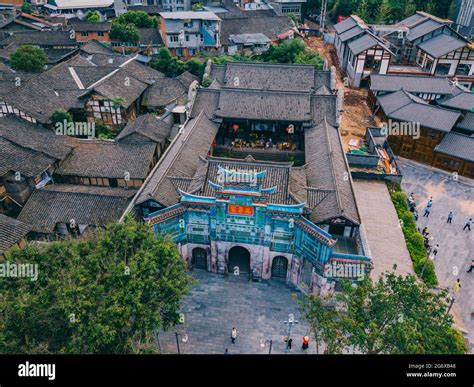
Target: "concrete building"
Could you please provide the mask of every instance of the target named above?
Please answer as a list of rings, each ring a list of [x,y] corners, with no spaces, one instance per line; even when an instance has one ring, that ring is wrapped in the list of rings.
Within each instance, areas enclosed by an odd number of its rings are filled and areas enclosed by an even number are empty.
[[[176,12],[161,12],[160,17],[161,21],[160,26],[162,39],[164,43],[174,55],[181,57],[188,58],[196,54],[201,51],[218,51],[220,47],[221,19],[212,12],[186,12],[178,11]]]

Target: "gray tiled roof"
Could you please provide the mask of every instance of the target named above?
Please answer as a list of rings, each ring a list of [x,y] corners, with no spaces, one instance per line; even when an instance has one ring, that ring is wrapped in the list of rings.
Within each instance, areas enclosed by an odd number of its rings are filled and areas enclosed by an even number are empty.
[[[190,117],[195,118],[203,111],[208,117],[212,118],[214,114],[218,107],[219,103],[220,90],[201,88],[197,90],[197,92],[190,115]]]
[[[69,22],[73,31],[80,32],[106,32],[110,31],[112,23],[107,21],[105,22],[94,23],[86,21],[81,21],[78,19]]]
[[[311,96],[311,111],[312,121],[315,126],[319,125],[326,119],[330,125],[336,126],[337,122],[337,95],[317,95],[315,96]]]
[[[214,115],[221,117],[285,121],[307,121],[311,120],[310,97],[307,93],[272,92],[268,92],[228,89],[222,89],[220,93],[219,106]]]
[[[171,129],[171,124],[168,123],[161,120],[153,114],[146,114],[138,116],[135,120],[128,123],[116,138],[117,141],[128,141],[129,135],[136,134],[145,141],[150,140],[155,142],[164,143],[169,138]],[[137,141],[135,137],[133,141]]]
[[[224,18],[221,23],[221,45],[229,45],[229,39],[230,35],[251,34],[262,33],[272,40],[282,33],[286,32],[294,27],[291,19],[287,16],[265,16],[263,17],[255,17],[229,18]]]
[[[175,101],[179,98],[187,94],[188,88],[183,85],[177,78],[163,78],[158,80],[152,85],[148,88],[143,97],[142,104],[143,106],[152,107],[160,107],[165,106]]]
[[[397,24],[401,26],[405,26],[410,27],[416,24],[422,22],[420,21],[428,19],[426,17],[426,16],[421,15],[421,14],[416,13],[404,19],[398,23]]]
[[[128,171],[131,179],[145,179],[151,167],[156,147],[156,143],[128,143],[108,141],[92,140],[77,140],[76,145],[73,151],[60,165],[56,171],[57,175],[93,177],[114,178],[122,179]]]
[[[454,109],[461,110],[468,112],[472,111],[474,107],[474,93],[467,91],[463,91],[461,92],[457,92],[455,96],[450,98],[449,97],[444,100],[437,102],[442,106]]]
[[[346,42],[346,41],[355,37],[365,32],[367,30],[363,28],[362,28],[358,25],[340,34],[339,37],[342,42]]]
[[[431,56],[435,58],[438,58],[443,56],[462,47],[466,46],[467,42],[463,39],[445,34],[441,34],[434,37],[419,44],[418,47],[419,48],[426,52]]]
[[[401,121],[419,123],[423,127],[449,132],[456,124],[461,113],[446,109],[436,106],[430,105],[418,98],[403,90],[376,97],[379,103],[384,112],[389,118]]]
[[[64,159],[72,150],[73,142],[69,137],[56,135],[53,131],[46,129],[39,125],[33,124],[12,114],[0,118],[0,137],[26,149],[41,153],[58,160]]]
[[[315,70],[313,65],[293,65],[261,63],[229,62],[227,67],[222,85],[224,87],[258,90],[293,91],[303,91],[310,92],[314,91],[315,77]],[[330,75],[330,70],[325,72]]]
[[[427,19],[427,20],[421,23],[410,29],[408,34],[407,35],[407,40],[412,41],[413,41],[421,37],[442,27],[443,27],[443,24],[430,19]]]
[[[350,17],[334,25],[334,28],[338,34],[340,34],[354,27],[358,24],[352,17]]]
[[[435,152],[441,153],[474,163],[474,136],[469,136],[453,132],[446,134],[442,141],[435,148]]]
[[[374,91],[391,92],[403,89],[411,93],[420,93],[439,94],[443,95],[451,94],[452,90],[449,80],[445,77],[406,75],[384,74],[386,75],[379,74],[375,74],[370,76],[370,89]]]
[[[356,225],[361,224],[353,190],[349,167],[346,160],[338,129],[331,126],[324,119],[318,126],[305,130],[305,149],[307,184],[309,188],[307,194],[308,198],[307,203],[312,210],[310,218],[315,224],[339,217],[344,217]]]
[[[57,160],[43,153],[37,152],[30,149],[24,148],[9,141],[1,137],[0,138],[0,177],[10,172],[18,172],[22,175],[29,177],[37,176],[54,164]]]
[[[68,224],[73,220],[78,224],[105,226],[109,223],[119,219],[136,190],[128,190],[117,188],[54,184],[34,191],[18,216],[18,220],[30,225],[33,231],[44,233],[53,233],[56,225],[60,223]]]
[[[474,112],[467,112],[462,121],[458,124],[458,128],[474,132]]]
[[[362,52],[377,45],[379,45],[385,47],[384,44],[377,39],[372,35],[368,33],[365,33],[365,34],[354,40],[348,43],[348,46],[354,55],[357,55]]]
[[[80,50],[88,54],[112,54],[114,53],[113,49],[105,45],[105,44],[95,40],[91,40],[84,44],[80,47]]]
[[[258,171],[256,172],[266,171],[266,174],[262,181],[262,188],[268,188],[277,187],[276,193],[264,194],[270,203],[281,204],[296,204],[297,202],[290,196],[289,187],[289,176],[292,163],[285,163],[269,162],[250,160],[241,160],[211,157],[207,161],[207,168],[206,175],[201,188],[196,194],[203,196],[214,197],[216,192],[209,184],[209,180],[218,184],[218,171],[220,167],[232,170],[251,171]]]
[[[27,234],[31,229],[28,225],[20,221],[6,216],[0,213],[0,256],[9,248],[13,245],[21,241]]]
[[[1,41],[0,42],[0,46],[6,46],[12,43],[18,45],[27,45],[50,46],[76,46],[80,45],[73,39],[72,40],[69,31],[29,31],[27,32],[19,32],[12,35]]]
[[[163,41],[160,32],[161,31],[157,28],[140,28],[139,31],[140,38],[139,43],[142,45],[163,45]]]
[[[206,157],[217,134],[218,126],[208,119],[202,110],[197,117],[188,121],[187,123],[174,139],[155,167],[137,199],[138,204],[145,202],[152,199],[166,207],[175,204],[179,202],[180,196],[171,178],[193,178],[201,162],[199,157]]]

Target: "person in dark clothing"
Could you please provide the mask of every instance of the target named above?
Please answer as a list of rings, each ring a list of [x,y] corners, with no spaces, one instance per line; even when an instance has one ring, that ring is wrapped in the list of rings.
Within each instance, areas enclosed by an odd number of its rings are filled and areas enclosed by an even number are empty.
[[[467,273],[471,273],[474,269],[474,259],[472,259],[471,262],[470,267],[467,271]]]

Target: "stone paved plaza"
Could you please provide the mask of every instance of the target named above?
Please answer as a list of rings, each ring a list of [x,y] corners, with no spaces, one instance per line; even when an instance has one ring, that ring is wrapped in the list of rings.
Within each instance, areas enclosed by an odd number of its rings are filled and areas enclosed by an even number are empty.
[[[301,320],[298,306],[293,298],[293,294],[297,294],[301,297],[300,293],[280,282],[272,280],[258,283],[248,281],[244,278],[233,278],[225,279],[220,275],[200,270],[194,270],[192,276],[199,282],[191,288],[190,293],[185,299],[182,311],[185,315],[186,320],[184,325],[170,331],[160,333],[160,345],[163,353],[177,353],[175,331],[188,335],[188,343],[180,342],[180,352],[186,354],[223,354],[227,347],[231,354],[269,354],[269,343],[263,348],[259,347],[261,340],[273,340],[272,354],[281,354],[285,352],[285,344],[283,339],[286,334],[287,329],[283,322],[288,319],[288,313],[293,313],[299,322],[292,330],[293,346],[292,354],[316,353],[314,342],[311,338],[309,349],[305,352],[301,351],[302,336],[309,333],[308,325]],[[240,333],[235,344],[231,344],[230,335],[233,325]]]
[[[474,273],[465,273],[470,262],[474,257],[474,227],[471,232],[462,230],[468,217],[474,217],[474,181],[470,179],[459,177],[457,181],[453,180],[453,176],[449,173],[401,158],[400,163],[403,176],[402,188],[408,193],[414,193],[419,213],[418,227],[423,228],[427,226],[433,238],[432,245],[440,244],[440,250],[435,260],[436,273],[441,287],[452,287],[456,278],[460,278],[461,284],[461,290],[458,298],[455,303],[455,312],[460,315],[469,334],[471,352],[474,348]],[[423,218],[423,212],[431,195],[434,201],[432,214],[427,218]],[[454,218],[452,224],[447,224],[446,221],[449,211],[454,211]],[[454,275],[456,267],[460,274]]]

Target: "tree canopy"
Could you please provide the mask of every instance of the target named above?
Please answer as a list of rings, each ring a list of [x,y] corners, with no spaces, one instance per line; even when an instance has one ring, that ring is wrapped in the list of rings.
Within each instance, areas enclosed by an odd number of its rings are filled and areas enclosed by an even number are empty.
[[[18,71],[35,72],[41,72],[47,62],[47,57],[43,49],[39,48],[29,45],[21,45],[10,57],[10,64],[13,69]]]
[[[101,18],[99,12],[95,10],[89,10],[88,12],[87,10],[86,17],[87,21],[93,23],[99,23]]]
[[[150,65],[154,69],[163,73],[169,77],[175,77],[181,74],[187,70],[201,79],[203,75],[205,66],[203,62],[196,58],[192,58],[187,61],[184,61],[176,57],[172,56],[171,52],[166,48],[164,47],[159,50],[158,54],[154,57]]]
[[[56,242],[42,246],[30,245],[22,249],[15,247],[6,252],[6,260],[12,263],[29,263],[38,265],[38,277],[36,281],[25,278],[4,278],[0,283],[0,353],[112,353],[116,354],[154,352],[153,337],[154,331],[168,328],[179,322],[178,310],[183,296],[187,291],[191,281],[186,272],[186,266],[172,241],[155,238],[149,226],[127,219],[124,224],[110,224],[106,230],[100,230],[88,239]]]
[[[158,21],[156,18],[149,15],[144,11],[128,11],[113,20],[110,33],[110,38],[128,42],[136,42],[140,40],[139,28],[156,28],[158,25]]]
[[[339,353],[352,349],[365,354],[459,354],[466,353],[467,349],[462,335],[452,327],[453,319],[447,312],[448,304],[447,294],[444,290],[438,294],[429,289],[423,283],[419,283],[414,276],[399,276],[392,272],[384,274],[376,283],[367,277],[355,286],[343,281],[341,292],[329,298],[322,299],[314,295],[307,296],[301,303],[304,318],[309,322],[317,344],[324,342],[327,353]]]

